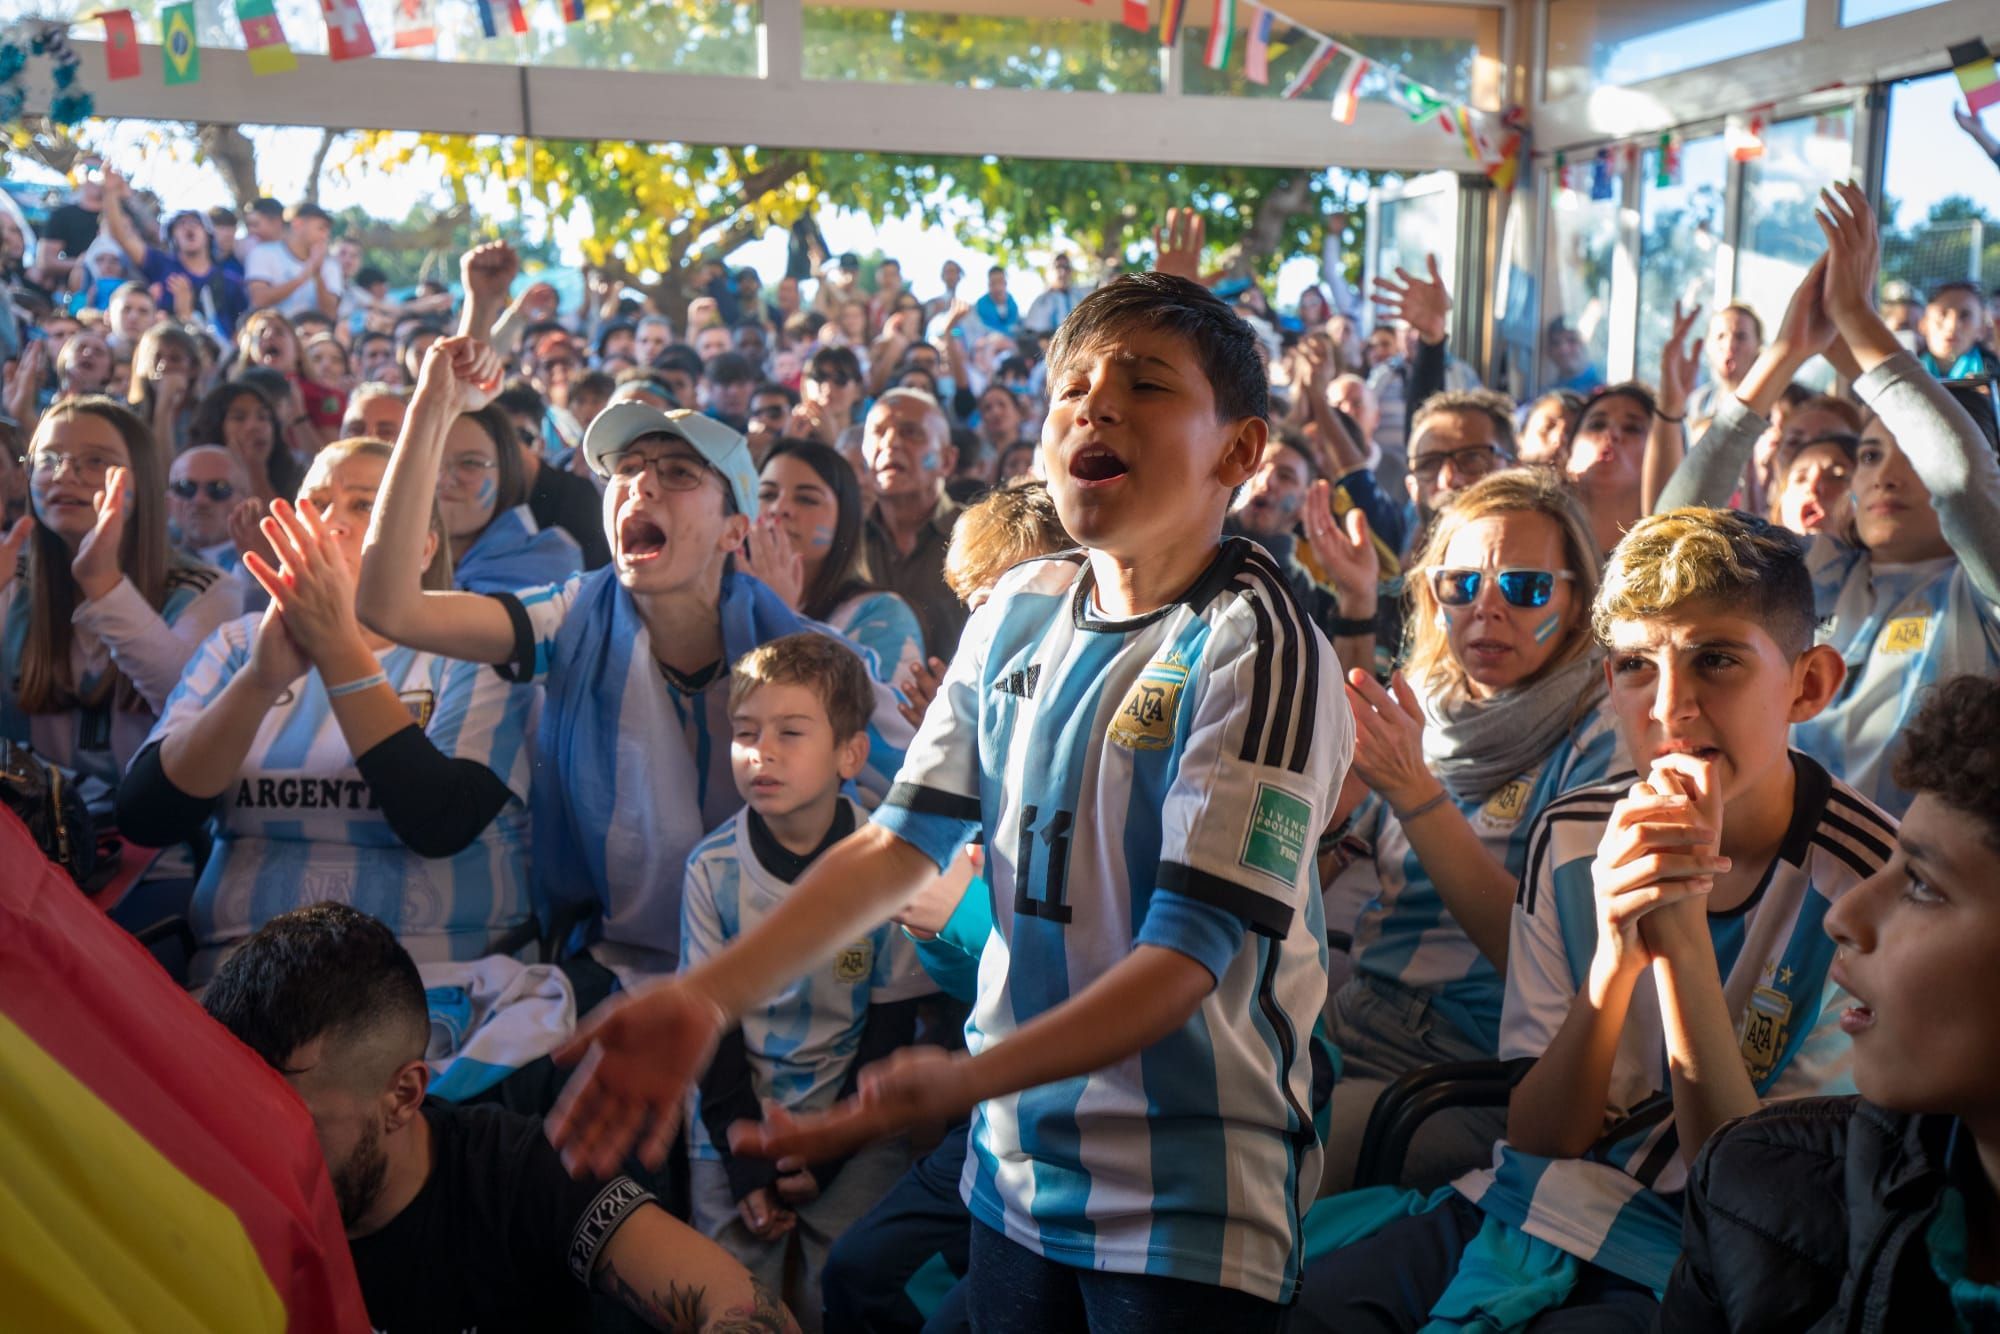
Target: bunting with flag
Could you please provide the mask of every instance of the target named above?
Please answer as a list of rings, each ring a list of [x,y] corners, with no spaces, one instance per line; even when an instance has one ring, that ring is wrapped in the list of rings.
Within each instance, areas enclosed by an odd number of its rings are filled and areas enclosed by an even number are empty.
[[[1412,123],[1421,123],[1430,119],[1446,133],[1457,134],[1457,128],[1446,101],[1433,90],[1414,80],[1404,77],[1396,85],[1398,98],[1403,104]]]
[[[328,55],[331,60],[341,61],[374,56],[376,49],[372,36],[361,13],[357,0],[320,0],[328,37]]]
[[[1122,20],[1126,28],[1142,33],[1148,32],[1151,28],[1148,9],[1148,0],[1123,0],[1122,11]]]
[[[397,0],[393,15],[394,49],[403,50],[435,46],[437,35],[433,0]]]
[[[1159,28],[1160,46],[1171,48],[1177,46],[1185,8],[1185,0],[1162,0],[1162,4]]]
[[[1295,99],[1305,92],[1330,65],[1336,53],[1334,45],[1328,38],[1320,37],[1311,56],[1306,63],[1283,88],[1281,94],[1287,100]]]
[[[200,76],[199,47],[197,41],[192,0],[166,6],[161,12],[163,68],[163,79],[166,87],[198,83]]]
[[[1949,47],[1948,55],[1969,110],[1975,116],[1986,108],[2000,103],[2000,74],[1984,41],[1975,40]]]
[[[1236,0],[1214,0],[1211,23],[1204,53],[1204,64],[1210,70],[1221,70],[1228,65],[1233,48],[1234,32],[1236,24]]]
[[[129,9],[98,11],[93,17],[102,22],[104,33],[104,47],[108,79],[114,81],[138,77],[142,70],[133,14]]]
[[[1264,86],[1269,83],[1269,42],[1274,21],[1273,11],[1252,4],[1256,14],[1250,25],[1245,54],[1244,73],[1249,82]]]
[[[1370,62],[1358,55],[1351,57],[1337,84],[1331,108],[1331,118],[1342,125],[1353,125],[1358,108],[1360,86],[1364,76],[1370,67]]]
[[[499,18],[495,7],[504,7],[508,27],[514,35],[526,34],[529,26],[521,0],[477,0],[477,8],[483,34],[489,38],[497,37],[499,33]]]
[[[286,39],[274,10],[273,0],[237,0],[236,10],[253,74],[260,76],[293,71],[297,68],[297,60]]]
[[[1453,109],[1458,132],[1469,160],[1479,163],[1484,163],[1486,155],[1485,145],[1478,131],[1471,109],[1460,103]]]
[[[1765,122],[1761,111],[1728,116],[1725,120],[1724,142],[1726,150],[1733,161],[1741,163],[1758,159],[1764,155],[1765,146],[1762,138]]]
[[[574,23],[582,21],[585,16],[585,0],[559,0],[561,10],[566,23]]]
[[[1679,183],[1681,173],[1679,140],[1670,130],[1661,134],[1658,148],[1655,184],[1657,188],[1667,188]]]
[[[0,1202],[6,1328],[23,1330],[214,1330],[242,1334],[349,1334],[371,1328],[311,1116],[280,1075],[209,1016],[147,953],[43,857],[29,832],[9,810],[0,812],[0,985],[0,1158],[8,1165]]]

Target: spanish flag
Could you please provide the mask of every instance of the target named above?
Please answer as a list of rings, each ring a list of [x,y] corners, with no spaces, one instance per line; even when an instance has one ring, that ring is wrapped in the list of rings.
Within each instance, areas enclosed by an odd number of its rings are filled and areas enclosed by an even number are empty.
[[[330,1182],[305,1107],[280,1077],[205,1014],[130,936],[115,926],[43,857],[12,812],[0,813],[0,984],[0,1239],[0,1325],[21,1330],[103,1331],[364,1332],[370,1329]]]

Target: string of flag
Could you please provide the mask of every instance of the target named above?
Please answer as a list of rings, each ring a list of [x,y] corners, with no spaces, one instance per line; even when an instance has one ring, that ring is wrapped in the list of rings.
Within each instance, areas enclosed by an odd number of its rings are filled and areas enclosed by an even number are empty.
[[[260,76],[290,72],[297,68],[297,59],[275,10],[275,0],[234,0],[234,9],[253,74]],[[198,83],[202,73],[193,0],[162,4],[160,14],[164,85],[176,86]],[[379,50],[356,0],[319,0],[327,35],[327,57],[334,62],[373,57]],[[124,8],[87,12],[78,22],[102,24],[107,77],[113,81],[139,77],[143,72],[133,10]],[[437,45],[436,0],[395,0],[392,49],[403,51]],[[486,38],[526,34],[531,28],[523,0],[475,0],[481,31]],[[586,0],[552,0],[565,24],[584,20]],[[1124,0],[1129,20],[1133,4],[1139,7],[1141,28],[1145,27],[1145,0]]]

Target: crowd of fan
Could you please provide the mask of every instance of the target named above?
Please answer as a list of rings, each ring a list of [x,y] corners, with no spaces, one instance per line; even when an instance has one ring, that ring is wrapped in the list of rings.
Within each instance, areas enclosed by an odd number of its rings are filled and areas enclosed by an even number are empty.
[[[1835,1311],[1893,1312],[1892,1328],[1987,1328],[2000,1304],[1993,1242],[1992,993],[1978,949],[2000,943],[2000,899],[1982,870],[2000,846],[2000,466],[1967,405],[2000,374],[1993,302],[1973,283],[1880,291],[1873,216],[1850,187],[1821,198],[1828,248],[1782,311],[1679,311],[1652,383],[1605,384],[1567,327],[1547,330],[1548,393],[1517,404],[1450,354],[1452,298],[1436,266],[1377,278],[1371,319],[1334,269],[1282,315],[1254,283],[1201,272],[1201,219],[1164,219],[1153,272],[1083,284],[1064,255],[1024,313],[996,264],[972,300],[955,263],[929,288],[847,254],[767,290],[755,270],[703,265],[673,316],[595,279],[572,311],[497,241],[404,298],[316,205],[166,213],[102,171],[32,234],[0,212],[7,420],[0,423],[0,733],[80,783],[103,827],[152,856],[127,898],[184,905],[196,948],[172,966],[312,1107],[377,1329],[612,1327],[617,1303],[663,1329],[1209,1328],[1804,1329]],[[1386,1166],[1361,1151],[1388,1091],[1440,1062],[1481,1062],[1500,1092],[1439,1111]],[[618,1083],[691,992],[719,998],[679,1138],[680,1084]],[[1150,968],[1127,1044],[1036,1027],[1131,957]],[[920,1040],[990,1064],[1003,1039],[1046,1046],[1049,1064],[959,1106]],[[868,922],[798,906],[837,877],[884,886]],[[1222,428],[1220,464],[1138,480]],[[543,1136],[568,1060],[590,1063]]]

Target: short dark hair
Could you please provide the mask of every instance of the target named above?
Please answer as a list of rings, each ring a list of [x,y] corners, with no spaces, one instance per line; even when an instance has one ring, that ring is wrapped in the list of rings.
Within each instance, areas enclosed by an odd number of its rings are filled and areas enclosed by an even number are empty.
[[[776,395],[784,398],[788,406],[797,407],[800,401],[797,391],[780,382],[767,380],[758,384],[752,391],[752,400],[762,397]]]
[[[1982,822],[1988,846],[2000,851],[2000,750],[1991,741],[2000,730],[2000,683],[1977,675],[1960,675],[1928,690],[1915,717],[1904,726],[1901,750],[1893,764],[1895,784],[1914,795],[1926,793]]]
[[[431,334],[441,338],[447,336],[449,332],[444,324],[430,317],[405,317],[398,320],[395,338],[399,353],[411,346],[418,337]]]
[[[636,335],[636,324],[628,320],[618,319],[607,323],[598,330],[593,349],[601,356],[610,340],[620,333]]]
[[[579,394],[588,395],[594,394],[608,399],[611,394],[615,392],[618,382],[612,375],[602,370],[592,370],[581,375],[570,385],[570,393],[573,398]]]
[[[269,197],[261,197],[252,201],[245,210],[246,214],[256,214],[264,217],[282,220],[285,215],[285,208],[277,199]]]
[[[380,285],[385,285],[389,282],[387,273],[377,265],[365,265],[356,271],[353,281],[354,285],[361,288],[370,288]]]
[[[735,352],[723,352],[709,359],[703,366],[702,376],[711,383],[719,385],[752,382],[758,380],[758,373],[747,358]]]
[[[804,369],[805,378],[822,378],[831,373],[843,374],[852,381],[859,382],[863,379],[858,358],[852,349],[844,346],[822,346],[813,352]]]
[[[413,1057],[422,1055],[430,1028],[424,987],[417,966],[386,925],[339,901],[323,901],[282,914],[268,921],[222,964],[202,1001],[208,1013],[279,1072],[291,1073],[287,1063],[298,1048],[322,1036],[346,1039],[394,1027],[412,1046]]]
[[[391,334],[378,330],[366,330],[355,338],[354,347],[357,354],[367,345],[374,342],[388,342],[394,348],[395,340]]]
[[[1593,607],[1593,627],[1599,640],[1608,644],[1614,622],[1655,618],[1692,602],[1715,602],[1741,612],[1765,629],[1788,658],[1795,659],[1812,645],[1818,619],[1805,539],[1775,524],[1740,511],[1687,507],[1645,517],[1630,529],[1607,559]]]
[[[533,386],[523,381],[511,380],[495,397],[492,403],[511,415],[531,417],[539,423],[546,410],[545,400]]]
[[[315,220],[325,222],[331,227],[334,221],[332,215],[318,205],[309,201],[302,201],[283,211],[288,224],[304,220]]]
[[[699,379],[705,371],[700,356],[693,348],[685,344],[675,344],[666,348],[652,363],[653,369],[660,371],[680,371],[695,379]]]
[[[1047,357],[1051,374],[1058,373],[1069,359],[1140,329],[1171,333],[1189,341],[1214,394],[1217,419],[1223,422],[1270,416],[1268,374],[1258,336],[1241,316],[1200,283],[1176,276],[1155,271],[1126,274],[1097,289],[1078,304],[1055,335]]]
[[[1955,280],[1942,283],[1932,290],[1926,304],[1934,304],[1942,295],[1955,292],[1969,295],[1976,302],[1983,303],[1983,294],[1978,284],[1969,280]]]

